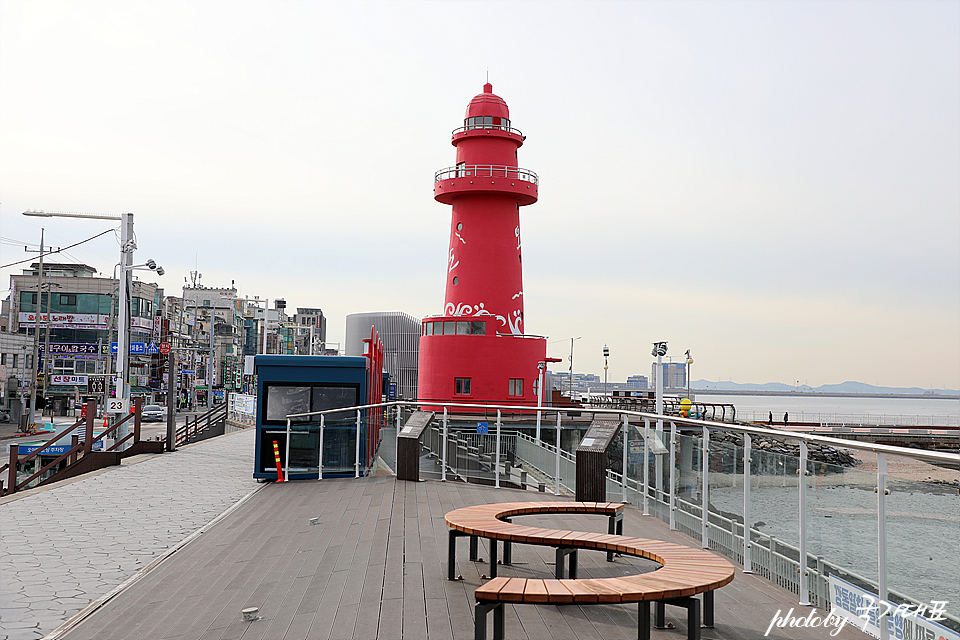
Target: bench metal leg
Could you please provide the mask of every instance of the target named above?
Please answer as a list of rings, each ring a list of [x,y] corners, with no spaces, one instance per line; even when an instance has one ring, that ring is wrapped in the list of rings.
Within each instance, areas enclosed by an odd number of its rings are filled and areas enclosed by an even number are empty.
[[[490,539],[490,572],[489,577],[493,578],[497,577],[497,571],[498,541],[495,539]]]
[[[642,601],[638,603],[638,640],[650,640],[651,636],[650,623],[650,601]]]
[[[714,591],[708,591],[703,593],[702,600],[702,617],[701,626],[707,628],[714,628]]]
[[[564,560],[565,556],[569,556],[569,579],[577,579],[578,556],[576,548],[564,547],[556,547],[556,564],[555,573],[556,579],[564,579],[565,569],[566,564]]]
[[[504,541],[503,546],[503,552],[502,565],[507,566],[512,565],[512,541]],[[503,518],[504,522],[510,523],[512,519],[508,518]]]
[[[688,640],[701,640],[700,623],[701,625],[700,606],[700,601],[695,598],[689,598],[689,605],[687,609]]]
[[[673,599],[656,600],[655,605],[654,626],[658,629],[665,629],[665,605],[679,606],[687,609],[688,640],[701,640],[700,627],[701,623],[700,610],[700,601],[692,597],[671,598]]]
[[[471,560],[476,560],[477,555],[476,551],[477,541],[477,537],[452,529],[448,533],[448,580],[456,580],[456,541],[458,537],[469,536],[471,545]]]
[[[505,609],[501,602],[494,610],[494,640],[504,640],[504,623]]]
[[[618,513],[608,517],[608,534],[622,535],[623,529],[623,513]],[[607,555],[607,562],[614,562],[614,552],[608,550]]]
[[[448,580],[456,580],[456,540],[459,532],[452,529],[448,533]]]
[[[654,627],[658,629],[665,629],[665,606],[663,602],[659,600],[655,602],[654,613]]]
[[[493,610],[494,614],[494,640],[504,640],[504,609],[502,603],[489,603],[477,602],[475,606],[475,640],[486,640],[486,629],[487,615],[489,611]]]

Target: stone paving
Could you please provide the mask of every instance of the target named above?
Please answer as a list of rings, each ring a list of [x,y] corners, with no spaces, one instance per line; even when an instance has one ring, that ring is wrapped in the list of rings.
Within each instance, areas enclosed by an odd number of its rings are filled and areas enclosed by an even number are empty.
[[[250,429],[185,447],[173,454],[165,454],[18,498],[0,506],[0,640],[40,639],[96,600],[102,597],[260,486],[252,477],[255,433]]]

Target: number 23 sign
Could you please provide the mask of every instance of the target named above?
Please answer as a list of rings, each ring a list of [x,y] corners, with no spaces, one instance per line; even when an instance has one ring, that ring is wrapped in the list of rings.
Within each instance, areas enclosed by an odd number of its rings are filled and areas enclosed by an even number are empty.
[[[128,404],[125,398],[111,398],[107,400],[107,413],[126,413]]]

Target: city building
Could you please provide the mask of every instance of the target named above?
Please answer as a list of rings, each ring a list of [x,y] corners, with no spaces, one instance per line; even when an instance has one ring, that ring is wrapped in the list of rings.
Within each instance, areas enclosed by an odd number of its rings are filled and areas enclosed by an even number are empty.
[[[649,382],[647,376],[639,375],[636,375],[627,377],[625,388],[634,390],[647,389],[649,388]]]
[[[372,326],[378,332],[384,348],[384,371],[389,372],[391,383],[396,383],[396,394],[399,399],[417,399],[418,379],[418,357],[421,328],[421,322],[416,318],[403,312],[373,312],[351,314],[346,317],[345,350],[347,356],[355,356],[364,354],[364,339],[369,339]]]
[[[299,355],[323,355],[325,350],[326,336],[326,319],[321,308],[298,308],[293,318],[294,339],[295,343],[295,352]]]
[[[214,403],[224,401],[225,392],[236,390],[241,386],[237,375],[242,375],[244,344],[244,305],[237,298],[236,287],[223,288],[209,287],[197,284],[183,287],[183,310],[192,359],[188,356],[186,364],[180,371],[193,371],[187,375],[181,389],[191,390],[191,378],[194,403],[202,406],[208,404],[207,395],[212,389]]]
[[[686,364],[682,362],[666,362],[662,364],[664,372],[663,385],[664,389],[686,389]],[[652,388],[655,388],[657,377],[657,366],[654,362],[651,366],[651,376],[650,383]]]
[[[546,358],[546,338],[528,333],[524,315],[520,208],[538,200],[538,178],[533,172],[518,167],[518,151],[526,138],[512,126],[506,101],[494,94],[489,83],[468,104],[463,125],[452,132],[452,143],[456,150],[456,165],[435,173],[434,200],[452,206],[449,247],[445,269],[445,295],[442,315],[423,318],[419,352],[418,399],[456,400],[470,403],[537,404],[538,364]]]
[[[88,394],[88,377],[100,375],[110,377],[116,370],[115,359],[119,310],[117,279],[100,276],[95,268],[82,264],[44,263],[43,282],[39,283],[39,263],[34,263],[19,275],[11,276],[11,296],[8,312],[9,333],[16,332],[24,337],[21,379],[32,381],[33,341],[37,339],[38,388],[51,405],[50,411],[62,416],[70,406]],[[153,402],[161,388],[160,360],[152,353],[160,337],[163,290],[157,284],[144,282],[133,276],[130,293],[130,362],[128,381],[133,395],[143,395]]]

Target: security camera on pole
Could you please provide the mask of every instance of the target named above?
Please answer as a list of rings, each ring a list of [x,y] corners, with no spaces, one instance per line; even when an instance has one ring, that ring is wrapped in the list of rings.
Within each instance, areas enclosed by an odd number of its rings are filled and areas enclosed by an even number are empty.
[[[653,343],[652,355],[657,357],[656,380],[656,402],[655,413],[659,416],[656,425],[656,437],[662,444],[663,438],[663,373],[662,358],[667,352],[667,341]],[[656,488],[658,492],[664,493],[664,481],[663,456],[657,454],[655,468]],[[674,514],[672,510],[673,506],[671,497],[669,520],[670,530],[674,529]],[[671,480],[671,488],[674,477],[675,466],[672,456],[670,460]],[[671,457],[674,452],[671,440]],[[670,495],[674,495],[671,490]]]

